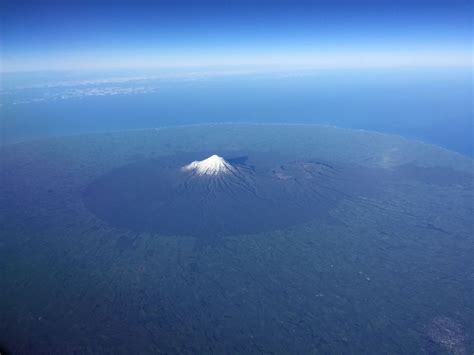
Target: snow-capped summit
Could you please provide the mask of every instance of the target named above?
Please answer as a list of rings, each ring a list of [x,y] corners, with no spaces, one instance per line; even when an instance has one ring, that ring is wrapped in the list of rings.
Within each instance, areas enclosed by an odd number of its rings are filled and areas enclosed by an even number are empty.
[[[182,168],[183,171],[194,171],[198,175],[212,175],[227,174],[234,171],[234,167],[228,163],[225,159],[217,155],[213,155],[208,158],[204,160],[200,161],[194,161],[187,165]]]

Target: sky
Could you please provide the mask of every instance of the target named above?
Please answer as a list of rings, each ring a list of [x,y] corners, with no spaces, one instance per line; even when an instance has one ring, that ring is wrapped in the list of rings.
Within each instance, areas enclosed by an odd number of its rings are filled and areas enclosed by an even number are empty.
[[[341,0],[304,2],[300,1],[160,1],[38,1],[4,0],[1,4],[1,72],[127,68],[225,66],[330,67],[454,66],[469,66],[471,62],[472,40],[472,6],[469,1],[452,0],[346,1]]]

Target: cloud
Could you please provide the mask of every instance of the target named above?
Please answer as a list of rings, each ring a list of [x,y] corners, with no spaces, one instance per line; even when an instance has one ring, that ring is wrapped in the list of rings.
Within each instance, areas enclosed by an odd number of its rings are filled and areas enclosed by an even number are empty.
[[[79,88],[64,90],[57,92],[43,91],[40,96],[22,100],[17,100],[12,102],[13,105],[24,104],[53,101],[73,99],[81,99],[86,97],[103,96],[129,95],[142,94],[147,94],[156,92],[159,88],[155,87],[145,87],[141,86],[137,87],[123,87],[109,86],[107,87],[97,87]]]
[[[218,71],[185,71],[171,72],[154,75],[109,77],[66,80],[54,80],[32,84],[0,89],[0,95],[1,101],[5,104],[15,104],[13,105],[73,99],[78,99],[86,97],[101,96],[131,95],[146,94],[153,93],[159,90],[161,83],[173,81],[196,81],[219,77],[237,75],[246,75],[255,73],[255,71],[245,70],[222,70]]]

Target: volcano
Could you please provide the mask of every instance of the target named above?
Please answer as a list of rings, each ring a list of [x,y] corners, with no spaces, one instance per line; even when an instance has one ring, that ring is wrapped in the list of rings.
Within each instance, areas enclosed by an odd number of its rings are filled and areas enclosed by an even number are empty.
[[[212,175],[229,174],[234,172],[235,170],[225,159],[217,155],[213,155],[205,160],[199,161],[194,161],[187,165],[182,168],[183,171],[194,171],[198,175]]]
[[[100,177],[88,186],[84,194],[85,205],[97,216],[115,226],[140,231],[156,232],[166,235],[182,235],[202,237],[257,233],[281,229],[316,218],[327,218],[329,210],[335,206],[340,199],[355,194],[362,194],[375,186],[376,179],[368,176],[367,169],[360,171],[353,167],[337,165],[313,160],[297,161],[286,161],[281,157],[270,154],[256,153],[236,157],[233,153],[228,160],[216,154],[209,155],[199,154],[203,159],[191,160],[190,155],[180,155],[159,159],[144,160],[115,169]]]

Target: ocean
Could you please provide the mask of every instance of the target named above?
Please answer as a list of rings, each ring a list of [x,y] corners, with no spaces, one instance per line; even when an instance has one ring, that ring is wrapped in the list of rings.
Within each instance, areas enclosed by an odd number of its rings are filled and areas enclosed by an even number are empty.
[[[5,76],[1,94],[1,131],[3,144],[50,136],[206,123],[228,122],[243,123],[314,123],[395,134],[437,145],[473,157],[473,138],[472,77],[469,69],[387,69],[323,71],[307,70],[290,71],[284,70],[275,71],[235,70],[213,71],[198,70],[178,72],[114,73],[64,73],[10,74]]]

